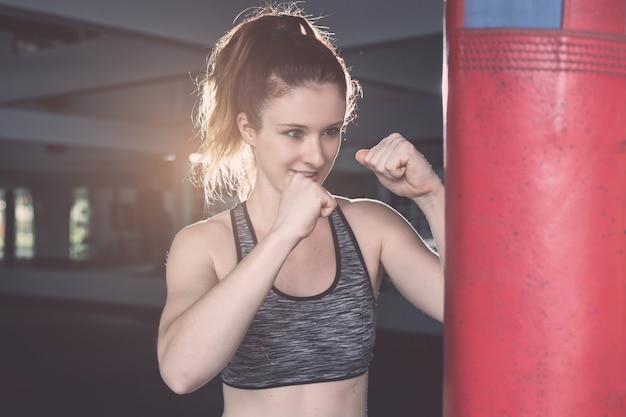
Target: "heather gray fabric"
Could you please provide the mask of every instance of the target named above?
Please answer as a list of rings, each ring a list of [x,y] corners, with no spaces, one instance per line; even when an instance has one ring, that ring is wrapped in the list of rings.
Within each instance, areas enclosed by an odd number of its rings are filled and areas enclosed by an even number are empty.
[[[329,288],[319,295],[308,297],[295,297],[285,294],[274,288],[270,291],[255,317],[239,348],[222,373],[222,379],[225,384],[242,389],[257,389],[340,380],[355,377],[366,372],[373,354],[376,317],[376,301],[360,250],[352,232],[341,210],[337,207],[330,217],[337,263],[335,280]],[[230,211],[238,252],[239,261],[249,253],[257,242],[245,205],[241,203]]]

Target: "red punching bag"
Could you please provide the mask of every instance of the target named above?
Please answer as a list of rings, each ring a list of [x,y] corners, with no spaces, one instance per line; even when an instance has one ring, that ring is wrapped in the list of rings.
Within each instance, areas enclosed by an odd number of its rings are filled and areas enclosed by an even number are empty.
[[[559,28],[467,27],[468,0],[446,0],[446,25],[447,87],[445,152],[447,257],[444,341],[444,417],[626,417],[626,0],[563,0]]]

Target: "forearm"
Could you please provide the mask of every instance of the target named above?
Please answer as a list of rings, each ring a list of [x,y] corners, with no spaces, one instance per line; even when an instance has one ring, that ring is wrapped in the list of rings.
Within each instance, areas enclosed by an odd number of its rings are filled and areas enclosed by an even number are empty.
[[[159,361],[163,378],[175,392],[190,392],[200,387],[217,375],[229,361],[241,342],[254,316],[270,290],[279,271],[296,242],[278,233],[273,233],[266,236],[236,267],[229,275],[212,288],[166,327],[162,328],[159,335]]]
[[[434,239],[441,262],[442,266],[445,265],[445,187],[441,181],[437,179],[437,183],[431,192],[422,196],[414,198],[413,200],[424,214],[429,224],[430,229]]]

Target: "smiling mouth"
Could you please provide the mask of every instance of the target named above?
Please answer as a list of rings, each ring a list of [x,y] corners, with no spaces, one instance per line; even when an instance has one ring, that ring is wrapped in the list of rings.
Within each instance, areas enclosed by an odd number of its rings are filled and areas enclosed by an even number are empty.
[[[306,172],[291,170],[292,172],[301,174],[302,175],[315,181],[316,179],[317,181],[318,173],[319,172]]]

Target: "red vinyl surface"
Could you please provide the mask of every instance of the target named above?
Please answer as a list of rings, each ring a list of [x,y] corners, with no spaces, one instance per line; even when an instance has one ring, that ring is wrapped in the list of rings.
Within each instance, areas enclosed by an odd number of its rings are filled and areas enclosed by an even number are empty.
[[[444,417],[515,416],[626,417],[626,36],[588,32],[509,29],[461,29],[457,23],[462,1],[447,0],[448,26],[448,90],[446,114],[446,306],[444,332]]]

